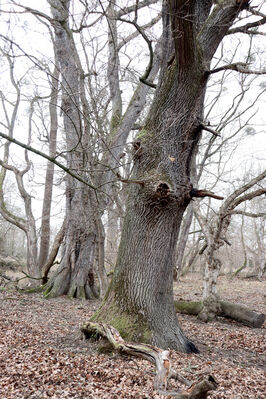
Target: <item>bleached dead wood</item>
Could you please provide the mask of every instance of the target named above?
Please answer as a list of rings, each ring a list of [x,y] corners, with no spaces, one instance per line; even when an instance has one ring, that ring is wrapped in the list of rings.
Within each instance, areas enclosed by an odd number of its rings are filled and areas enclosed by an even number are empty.
[[[93,336],[100,336],[108,340],[114,350],[128,355],[142,358],[156,365],[156,374],[154,382],[154,387],[160,394],[175,397],[179,399],[203,399],[207,398],[208,392],[217,388],[218,384],[212,376],[208,376],[204,379],[193,383],[187,380],[172,369],[170,354],[170,350],[165,350],[151,345],[138,343],[125,342],[118,331],[110,325],[106,324],[89,321],[82,326],[81,330],[85,338],[89,338]],[[184,391],[167,391],[167,385],[170,378],[176,379],[182,383],[190,387]]]

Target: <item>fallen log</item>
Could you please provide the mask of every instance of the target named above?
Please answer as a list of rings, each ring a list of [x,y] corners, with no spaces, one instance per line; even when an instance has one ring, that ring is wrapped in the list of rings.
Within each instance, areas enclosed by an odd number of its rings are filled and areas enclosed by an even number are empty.
[[[179,399],[203,399],[207,398],[209,391],[217,389],[218,385],[214,378],[210,375],[192,384],[187,380],[172,369],[170,354],[170,350],[165,350],[151,345],[126,342],[124,340],[116,329],[110,325],[106,324],[93,322],[90,321],[85,324],[81,328],[84,338],[98,337],[102,337],[108,341],[114,350],[128,355],[142,358],[156,365],[156,374],[154,382],[154,387],[160,394],[175,397]],[[187,390],[181,392],[177,391],[168,391],[167,388],[168,381],[171,377],[189,386]]]
[[[232,319],[247,326],[255,328],[261,328],[265,320],[265,314],[255,312],[247,308],[246,306],[225,301],[218,300],[220,310],[218,311],[217,315],[223,317]],[[197,302],[181,301],[175,301],[175,307],[178,312],[187,314],[192,315],[198,315],[202,308],[202,301]]]

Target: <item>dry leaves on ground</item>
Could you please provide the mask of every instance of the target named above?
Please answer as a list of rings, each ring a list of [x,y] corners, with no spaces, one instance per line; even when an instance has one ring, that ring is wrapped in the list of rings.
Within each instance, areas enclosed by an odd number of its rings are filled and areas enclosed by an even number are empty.
[[[126,358],[116,354],[111,355],[97,353],[95,343],[81,340],[79,328],[82,323],[87,320],[100,303],[90,301],[84,302],[62,298],[46,300],[39,294],[22,294],[15,291],[2,291],[0,295],[1,304],[0,327],[0,399],[27,399],[65,398],[86,399],[99,398],[103,399],[128,398],[140,399],[145,398],[161,398],[153,390],[154,370],[151,364],[143,360]],[[251,329],[234,322],[220,319],[207,325],[190,316],[178,315],[184,331],[198,346],[202,353],[198,355],[173,354],[173,368],[180,371],[183,376],[195,382],[203,374],[213,374],[219,383],[218,390],[210,394],[211,399],[263,399],[265,394],[264,378],[265,328]],[[264,283],[239,279],[229,283],[224,277],[219,279],[219,289],[224,299],[245,303],[258,312],[263,310],[262,296]],[[198,278],[189,277],[183,280],[176,288],[176,298],[194,299],[200,295]],[[170,380],[169,389],[174,390],[185,388]]]

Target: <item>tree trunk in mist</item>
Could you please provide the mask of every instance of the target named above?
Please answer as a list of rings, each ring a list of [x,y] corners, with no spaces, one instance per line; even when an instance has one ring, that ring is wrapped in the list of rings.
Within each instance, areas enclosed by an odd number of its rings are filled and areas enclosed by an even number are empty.
[[[178,323],[173,302],[173,271],[177,238],[183,214],[193,194],[190,176],[191,163],[200,135],[201,127],[198,119],[203,101],[208,75],[206,71],[217,47],[239,11],[239,7],[232,1],[224,7],[217,6],[211,17],[207,18],[213,1],[194,1],[184,2],[173,0],[164,3],[163,15],[164,37],[171,42],[170,23],[175,51],[175,57],[169,58],[169,54],[165,54],[168,67],[164,63],[154,99],[146,122],[135,141],[134,170],[116,266],[109,291],[101,307],[92,319],[98,321],[103,321],[111,324],[130,339],[152,343],[163,348],[172,348],[186,352],[197,352],[196,346],[185,337]]]
[[[35,220],[34,223],[28,223],[28,228],[26,233],[27,239],[27,269],[28,275],[36,279],[40,279],[41,275],[41,271],[38,267],[38,263],[37,262],[38,259],[37,254],[38,256],[37,236],[35,226]],[[39,285],[40,285],[40,280],[36,280],[32,279],[30,282],[31,287],[35,287]]]
[[[117,257],[117,253],[119,244],[119,236],[120,238],[119,229],[119,213],[115,202],[108,207],[107,229],[106,232],[106,247],[105,251],[106,257],[109,267],[110,271],[114,268]]]
[[[176,281],[181,274],[183,269],[183,261],[186,245],[191,224],[193,216],[193,210],[192,206],[190,206],[187,211],[187,213],[183,221],[182,225],[182,229],[179,236],[178,241],[177,251],[176,264],[174,274],[174,280]]]

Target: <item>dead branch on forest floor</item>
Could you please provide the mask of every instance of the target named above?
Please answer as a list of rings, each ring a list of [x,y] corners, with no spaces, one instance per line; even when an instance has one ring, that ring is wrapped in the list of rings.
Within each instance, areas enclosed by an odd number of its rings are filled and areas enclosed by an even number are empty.
[[[208,392],[217,389],[218,385],[214,378],[210,375],[204,379],[201,379],[193,384],[172,370],[170,355],[170,350],[164,350],[151,345],[125,342],[118,331],[113,327],[111,325],[89,321],[82,326],[81,330],[85,338],[89,338],[93,336],[100,336],[108,340],[114,350],[132,356],[136,356],[144,359],[156,365],[156,376],[154,382],[154,387],[158,392],[160,394],[169,396],[170,395],[179,399],[203,399],[207,398]],[[167,391],[167,383],[170,378],[176,379],[182,383],[190,387],[186,390],[181,392],[177,391]]]

